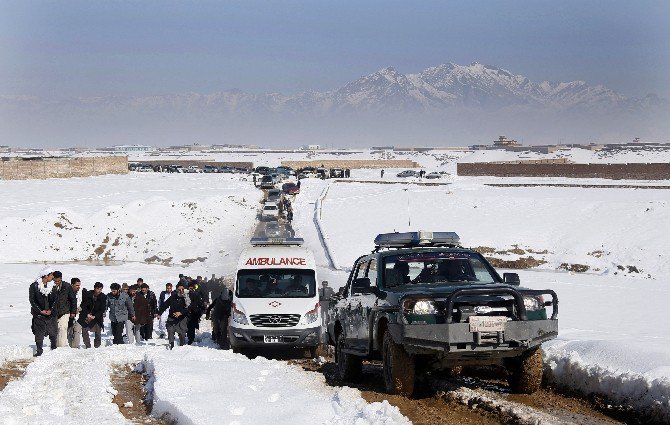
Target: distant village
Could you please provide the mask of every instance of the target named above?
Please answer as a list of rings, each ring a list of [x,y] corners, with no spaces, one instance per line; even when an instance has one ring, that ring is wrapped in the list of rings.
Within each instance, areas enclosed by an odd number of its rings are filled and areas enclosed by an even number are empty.
[[[135,144],[95,148],[76,147],[53,149],[12,147],[0,145],[0,156],[7,157],[38,156],[74,156],[84,154],[117,154],[124,155],[143,154],[152,156],[171,155],[183,155],[203,153],[220,153],[225,152],[246,153],[269,152],[284,153],[301,152],[338,153],[368,152],[368,148],[330,148],[315,144],[307,145],[297,148],[266,148],[254,145],[232,144],[196,144],[161,147]],[[636,138],[631,141],[619,143],[558,144],[550,145],[525,145],[504,135],[500,136],[489,144],[478,144],[467,146],[440,146],[428,147],[406,146],[374,146],[369,149],[372,153],[385,151],[404,152],[455,151],[500,150],[515,152],[533,152],[543,154],[548,154],[564,150],[576,148],[598,152],[603,151],[633,151],[670,150],[670,143],[658,143],[644,142],[640,138]]]

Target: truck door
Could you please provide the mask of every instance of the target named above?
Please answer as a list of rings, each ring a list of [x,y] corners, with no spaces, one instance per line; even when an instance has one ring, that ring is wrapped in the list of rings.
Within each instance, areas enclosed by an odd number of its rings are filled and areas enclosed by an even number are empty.
[[[352,287],[349,285],[349,292],[344,307],[344,329],[347,346],[354,349],[362,349],[362,342],[360,339],[360,331],[362,319],[361,314],[362,307],[361,300],[362,295],[352,291]],[[350,285],[358,278],[365,276],[369,262],[364,260],[358,263],[352,275]]]
[[[369,293],[359,295],[359,305],[357,315],[360,319],[358,326],[358,339],[360,348],[365,350],[367,352],[370,348],[370,344],[372,324],[372,310],[377,302],[377,295],[373,293]],[[371,259],[365,272],[365,277],[370,278],[371,288],[377,287],[377,259]]]

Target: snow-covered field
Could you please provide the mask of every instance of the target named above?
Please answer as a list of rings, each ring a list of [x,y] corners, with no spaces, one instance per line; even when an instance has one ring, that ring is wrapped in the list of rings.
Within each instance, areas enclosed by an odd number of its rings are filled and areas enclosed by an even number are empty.
[[[0,321],[0,365],[13,360],[32,359],[34,340],[30,330],[30,308],[27,297],[28,286],[35,278],[44,262],[56,265],[66,278],[80,277],[83,287],[91,289],[95,281],[104,282],[106,292],[113,281],[133,283],[141,276],[157,294],[169,282],[176,283],[179,274],[228,276],[233,273],[240,251],[246,246],[254,228],[261,192],[237,176],[190,174],[169,175],[132,173],[126,176],[106,176],[78,179],[0,182],[4,202],[0,210]],[[155,415],[168,414],[182,424],[255,424],[266,423],[289,424],[327,423],[338,424],[405,424],[410,422],[388,403],[367,403],[356,389],[329,387],[321,374],[305,372],[282,361],[254,359],[215,349],[208,337],[208,322],[203,322],[200,346],[166,350],[164,339],[140,346],[109,346],[109,335],[103,338],[103,348],[95,350],[47,349],[44,355],[29,365],[24,377],[10,383],[0,394],[0,424],[118,424],[127,422],[112,401],[115,390],[111,387],[110,375],[113,365],[140,364],[150,374]],[[146,260],[152,257],[173,258],[170,262]],[[106,245],[101,255],[95,251],[100,245]]]
[[[357,257],[372,250],[374,238],[378,233],[416,229],[457,231],[465,246],[486,246],[505,251],[515,245],[537,257],[546,258],[547,263],[533,270],[519,271],[522,285],[535,289],[555,289],[560,299],[559,338],[544,345],[546,366],[552,379],[556,382],[587,393],[598,393],[665,421],[670,420],[670,328],[666,324],[665,314],[670,288],[665,280],[670,268],[667,254],[670,250],[670,244],[662,232],[668,229],[670,190],[652,190],[581,188],[493,188],[459,177],[450,185],[433,187],[363,183],[343,183],[312,180],[304,183],[297,222],[306,227],[315,216],[307,214],[308,206],[318,206],[316,199],[321,199],[317,221],[323,230],[324,245],[315,240],[313,249],[326,246],[336,266],[346,271]],[[555,270],[562,261],[590,266],[591,273],[578,274]],[[332,286],[337,288],[345,282],[347,273],[333,274]],[[634,273],[620,270],[616,265],[635,265],[642,272]],[[602,255],[593,255],[593,251],[602,251]],[[532,254],[548,250],[548,254]]]
[[[670,189],[519,187],[510,189],[487,185],[502,179],[445,177],[436,187],[417,184],[379,184],[375,181],[423,183],[394,177],[399,170],[387,170],[382,180],[378,170],[352,170],[352,179],[368,182],[335,183],[308,178],[294,203],[296,230],[315,253],[320,277],[337,289],[346,279],[346,271],[356,257],[370,251],[376,233],[411,230],[453,230],[460,234],[464,246],[487,247],[494,251],[490,255],[511,261],[527,256],[546,262],[533,270],[519,271],[524,286],[556,289],[560,299],[560,338],[545,345],[545,361],[552,380],[585,392],[599,393],[670,422],[670,328],[665,317],[665,300],[670,298],[670,287],[665,280],[670,271],[670,244],[665,236],[670,222]],[[240,250],[246,246],[254,226],[261,193],[238,175],[130,173],[129,175],[40,181],[0,181],[0,362],[31,357],[33,344],[27,289],[44,262],[56,263],[66,278],[81,277],[84,287],[91,288],[94,282],[134,282],[139,276],[145,280],[155,292],[176,281],[178,274],[231,276]],[[169,352],[161,346],[107,347],[97,351],[55,350],[30,365],[26,377],[9,384],[0,394],[0,423],[90,423],[90,415],[107,418],[108,423],[122,423],[124,420],[111,400],[109,372],[114,363],[141,363],[152,376],[156,413],[169,413],[182,423],[208,423],[213,417],[225,423],[405,423],[407,420],[388,404],[363,402],[357,390],[327,387],[320,376],[306,373],[277,360],[251,359],[201,346]],[[465,152],[395,155],[396,158],[414,159],[427,169],[454,173],[456,161],[475,154]],[[278,164],[283,159],[312,159],[307,153],[304,157],[293,158],[291,153],[217,158]],[[81,405],[74,405],[79,389],[72,394],[64,389],[80,384],[91,398]],[[587,273],[575,274],[560,270],[562,264],[578,264],[590,267]],[[505,179],[504,182],[564,183],[566,179]],[[294,409],[303,403],[319,407],[313,417]],[[370,153],[353,153],[351,159],[370,159]],[[613,184],[602,180],[579,180],[580,183]],[[192,405],[189,393],[205,401]],[[180,378],[190,383],[184,388],[176,388]],[[648,182],[616,182],[618,184],[646,185]]]

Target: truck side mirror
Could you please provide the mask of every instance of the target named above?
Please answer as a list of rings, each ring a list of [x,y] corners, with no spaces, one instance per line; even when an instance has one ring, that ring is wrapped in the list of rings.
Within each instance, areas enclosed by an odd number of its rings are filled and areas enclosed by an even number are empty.
[[[371,282],[369,278],[357,278],[352,282],[351,291],[351,295],[365,294],[369,294],[373,292],[371,286]]]
[[[503,275],[503,279],[504,283],[508,283],[507,284],[516,286],[520,285],[520,279],[518,274],[516,273],[504,273]]]

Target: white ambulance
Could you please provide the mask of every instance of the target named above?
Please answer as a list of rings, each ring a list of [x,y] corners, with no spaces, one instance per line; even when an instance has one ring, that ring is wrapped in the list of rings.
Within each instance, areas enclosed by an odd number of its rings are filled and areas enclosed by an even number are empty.
[[[290,347],[307,348],[313,356],[320,341],[321,319],[315,260],[312,252],[302,246],[303,240],[299,238],[252,238],[252,247],[243,250],[238,264],[229,333],[231,348],[236,352],[246,348],[261,349],[279,347]]]

